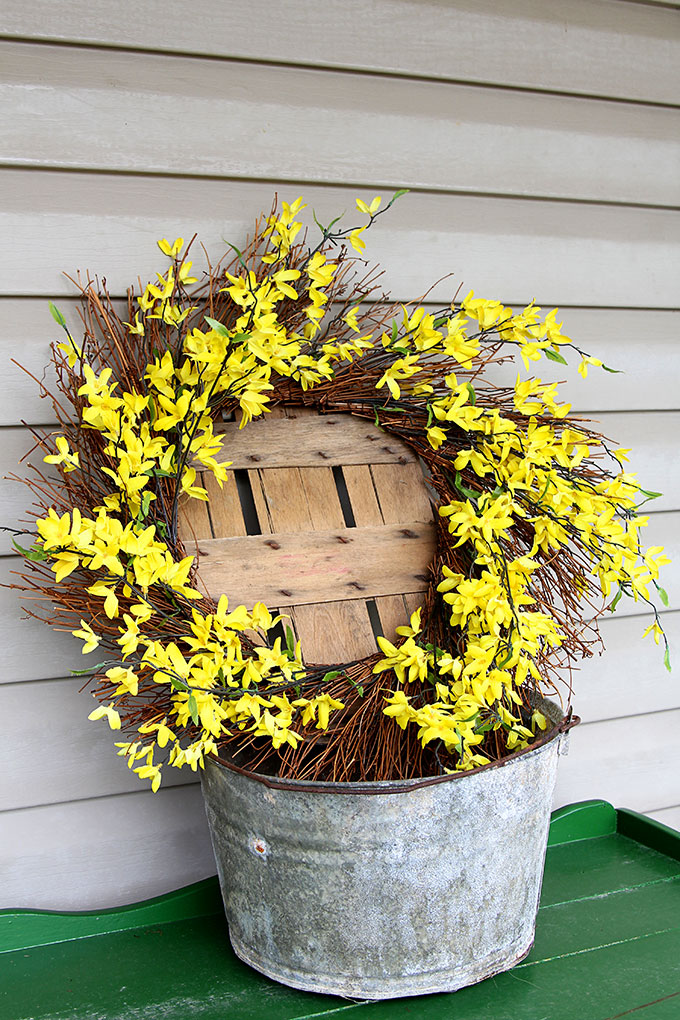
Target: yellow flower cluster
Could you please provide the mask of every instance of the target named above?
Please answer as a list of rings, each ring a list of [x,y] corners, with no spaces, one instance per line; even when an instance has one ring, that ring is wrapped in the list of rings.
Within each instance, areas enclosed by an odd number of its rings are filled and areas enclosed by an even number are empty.
[[[88,653],[104,642],[117,656],[100,666],[107,697],[89,718],[105,718],[114,730],[128,723],[131,701],[158,684],[168,689],[168,711],[137,723],[136,738],[117,745],[131,768],[157,790],[162,776],[156,750],[163,750],[170,765],[199,768],[224,736],[238,731],[296,748],[303,727],[328,728],[330,716],[345,706],[324,689],[325,678],[309,686],[300,646],[272,635],[279,622],[262,603],[230,609],[226,595],[208,612],[193,582],[194,557],[176,555],[179,498],[208,500],[196,471],[210,471],[221,486],[229,469],[211,416],[217,402],[240,412],[240,427],[266,412],[278,379],[292,380],[305,392],[361,364],[373,373],[374,407],[405,407],[421,416],[420,438],[445,467],[459,496],[438,507],[448,526],[450,563],[465,564],[465,573],[444,564],[436,588],[453,633],[447,649],[431,643],[419,609],[399,631],[400,643],[377,639],[384,657],[373,667],[387,682],[384,712],[403,728],[413,723],[423,744],[440,743],[461,770],[490,761],[479,749],[491,731],[501,731],[508,750],[526,746],[547,723],[539,711],[528,714],[519,689],[541,683],[540,658],[565,642],[565,631],[556,617],[538,604],[535,581],[563,551],[577,545],[607,598],[613,587],[647,601],[665,558],[658,547],[641,552],[638,530],[647,522],[635,512],[640,486],[626,471],[593,475],[578,471],[599,441],[563,421],[570,406],[559,402],[556,385],[519,377],[502,409],[481,402],[470,379],[489,346],[517,349],[526,367],[544,357],[563,362],[559,347],[574,346],[551,310],[544,318],[533,303],[517,314],[499,302],[476,298],[472,292],[441,316],[409,309],[375,340],[373,332],[362,334],[357,304],[331,319],[329,309],[340,266],[321,245],[290,267],[302,225],[295,217],[305,206],[300,198],[267,220],[258,262],[225,274],[223,288],[231,314],[196,324],[188,286],[196,281],[181,238],[158,243],[172,266],[140,295],[128,335],[144,339],[149,322],[161,323],[175,340],[153,354],[134,389],[125,391],[110,369],[89,365],[71,339],[61,349],[71,368],[80,362],[81,425],[100,435],[102,498],[89,517],[75,507],[59,515],[53,508],[37,522],[38,543],[59,585],[75,571],[102,608],[74,632]],[[323,227],[323,242],[347,238],[356,251],[364,250],[362,234],[381,213],[378,198],[356,206],[369,220],[365,226],[338,233]],[[46,460],[67,474],[81,470],[81,458],[60,435]],[[159,614],[170,604],[166,640],[158,639]],[[601,362],[582,353],[581,374]],[[175,493],[170,506],[165,503],[161,481]],[[652,627],[656,641],[662,633],[657,619]]]

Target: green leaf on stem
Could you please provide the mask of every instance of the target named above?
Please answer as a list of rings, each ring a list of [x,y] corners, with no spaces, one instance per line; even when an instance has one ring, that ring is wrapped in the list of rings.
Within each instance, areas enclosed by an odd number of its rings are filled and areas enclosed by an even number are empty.
[[[142,494],[140,510],[142,518],[146,518],[149,512],[149,508],[153,497],[153,494],[149,491],[147,491]]]
[[[469,489],[462,483],[460,470],[456,470],[455,482],[456,488],[464,495],[468,498],[476,500],[479,496],[479,492]]]
[[[205,315],[205,321],[209,324],[211,328],[221,336],[226,338],[230,338],[229,332],[223,324],[216,320]]]
[[[94,664],[90,666],[83,669],[72,670],[70,671],[71,675],[76,676],[82,676],[87,674],[94,673],[98,671],[106,665],[105,660],[95,665]]]
[[[400,189],[395,192],[390,201],[386,207],[388,210],[392,205],[393,203],[403,196],[409,193],[410,189]]]
[[[192,691],[188,699],[187,706],[194,724],[197,725],[199,724],[199,715],[197,702],[195,696]]]
[[[248,269],[242,253],[239,248],[232,243],[226,242],[229,247],[237,253],[238,260],[242,267]]]
[[[22,556],[30,561],[37,562],[42,562],[47,561],[49,557],[42,547],[35,544],[29,549],[27,549],[19,545],[13,537],[11,540],[14,547]]]
[[[53,303],[54,302],[49,301],[48,303],[51,314],[56,323],[62,327],[66,329],[66,323],[65,319],[63,315],[60,311]]]
[[[545,355],[548,360],[566,365],[568,364],[566,360],[562,355],[557,352],[550,349],[551,348],[547,348],[543,350]]]

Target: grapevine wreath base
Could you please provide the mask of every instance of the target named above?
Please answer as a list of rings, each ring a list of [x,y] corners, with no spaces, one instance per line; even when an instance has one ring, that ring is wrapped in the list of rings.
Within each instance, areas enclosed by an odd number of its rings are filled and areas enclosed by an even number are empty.
[[[31,614],[72,632],[101,657],[86,683],[100,703],[90,716],[121,732],[118,754],[157,790],[163,765],[202,767],[205,754],[237,755],[240,766],[286,777],[343,781],[413,778],[481,767],[530,746],[546,729],[546,718],[531,706],[536,691],[546,693],[600,642],[596,620],[603,601],[626,595],[649,602],[664,557],[659,547],[644,551],[639,544],[640,502],[651,497],[622,466],[623,455],[560,404],[555,385],[530,377],[505,388],[494,385],[492,368],[519,352],[526,368],[543,358],[564,363],[563,349],[578,354],[581,374],[603,363],[586,355],[562,331],[554,310],[543,317],[534,303],[517,313],[496,301],[467,296],[435,311],[418,303],[392,306],[377,286],[378,273],[363,261],[364,233],[384,212],[378,200],[356,203],[364,225],[343,229],[334,220],[312,246],[297,217],[303,201],[276,206],[257,222],[250,242],[195,278],[183,240],[158,242],[168,268],[136,295],[130,289],[124,310],[95,280],[80,281],[84,339],[73,339],[59,310],[51,308],[67,339],[54,348],[56,433],[36,438],[59,477],[39,472],[28,482],[36,498],[32,546],[18,544],[25,558],[21,583]],[[196,472],[211,472],[221,485],[230,468],[217,423],[232,417],[244,427],[277,405],[356,415],[401,439],[420,459],[436,503],[436,547],[423,606],[399,629],[396,644],[379,637],[379,651],[358,662],[310,664],[288,625],[260,602],[249,608],[205,595],[196,558],[180,539],[181,501],[209,498]],[[653,605],[653,637],[665,640]]]

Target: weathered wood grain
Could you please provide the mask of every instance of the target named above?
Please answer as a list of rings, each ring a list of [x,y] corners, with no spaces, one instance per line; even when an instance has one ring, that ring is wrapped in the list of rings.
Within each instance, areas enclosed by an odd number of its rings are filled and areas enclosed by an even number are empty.
[[[199,543],[201,579],[213,596],[224,591],[224,578],[232,578],[231,600],[249,605],[260,599],[270,605],[280,604],[282,598],[294,605],[325,601],[339,601],[359,595],[364,598],[425,589],[425,570],[434,552],[431,528],[417,523],[408,526],[392,525],[374,528],[341,528],[313,532],[278,532],[271,535],[204,541]]]
[[[224,449],[216,458],[217,462],[231,462],[232,470],[248,468],[305,467],[327,467],[350,464],[387,463],[402,463],[416,460],[408,447],[376,429],[373,422],[346,414],[328,414],[305,416],[302,409],[290,409],[288,419],[295,421],[297,427],[281,429],[277,421],[266,414],[241,430],[236,422],[216,426],[215,433],[224,439]]]

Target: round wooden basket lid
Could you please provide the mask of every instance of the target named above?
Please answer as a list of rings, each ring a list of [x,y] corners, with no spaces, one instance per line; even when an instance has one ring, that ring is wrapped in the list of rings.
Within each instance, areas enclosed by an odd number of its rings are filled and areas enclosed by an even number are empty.
[[[226,592],[231,607],[263,601],[272,611],[288,614],[307,663],[333,663],[359,659],[376,651],[376,636],[381,634],[393,641],[396,627],[407,622],[411,612],[420,605],[436,543],[432,506],[420,463],[405,445],[367,421],[342,412],[324,415],[302,408],[277,409],[240,431],[236,423],[225,423],[215,430],[225,436],[223,459],[233,462],[222,490],[209,472],[196,479],[209,493],[210,503],[191,500],[184,504],[181,533],[187,552],[198,551],[200,584],[215,599]]]

